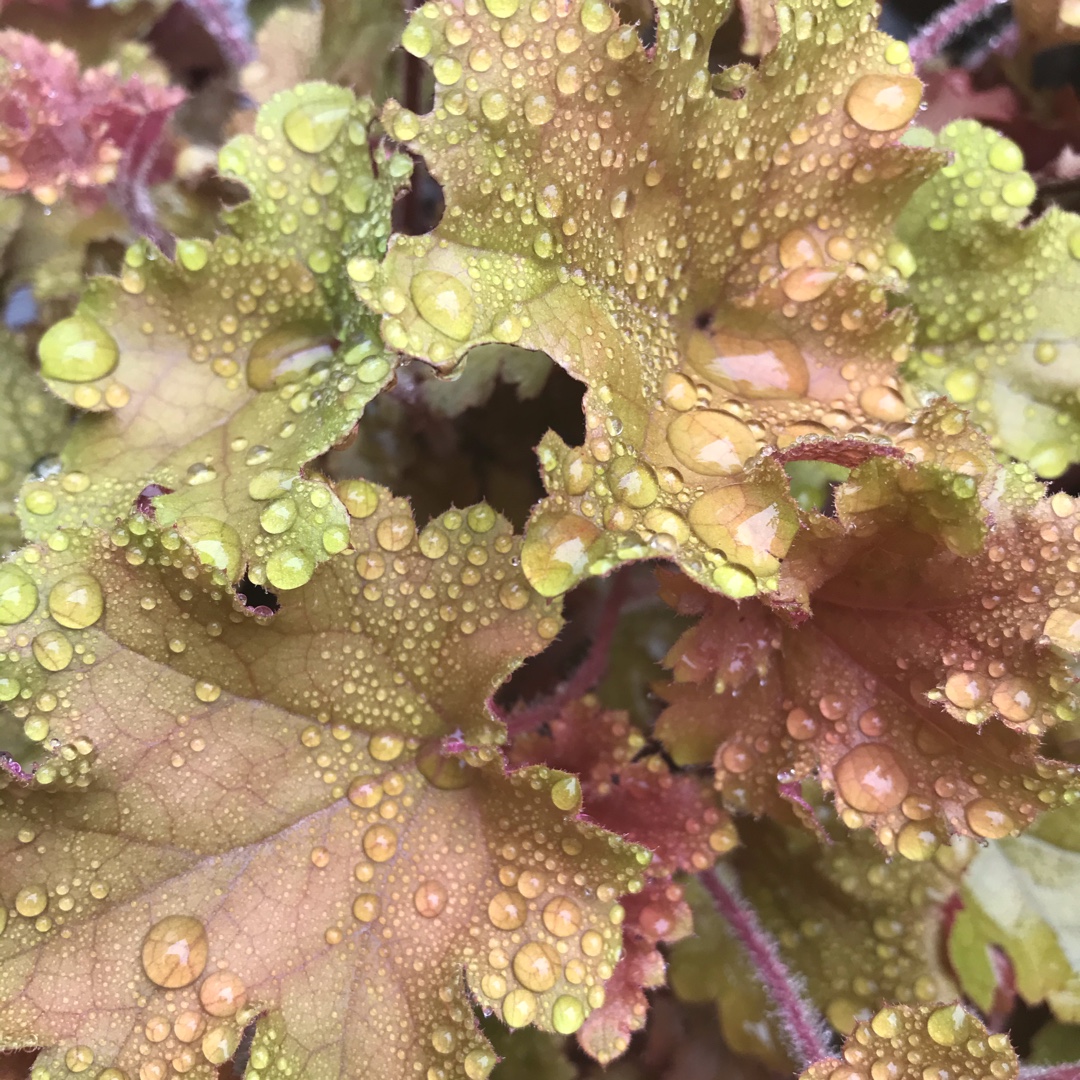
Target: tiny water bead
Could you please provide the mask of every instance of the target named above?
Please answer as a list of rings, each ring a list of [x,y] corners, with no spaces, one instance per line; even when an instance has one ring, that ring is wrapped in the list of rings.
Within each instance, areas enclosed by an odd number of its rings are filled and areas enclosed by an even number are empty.
[[[184,915],[172,915],[162,919],[151,928],[143,942],[142,951],[142,964],[147,977],[158,986],[173,989],[187,986],[196,981],[205,969],[208,959],[209,945],[204,926],[197,918]]]
[[[119,358],[119,351],[116,341],[98,321],[89,315],[78,314],[56,323],[43,335],[38,347],[42,373],[46,378],[75,383],[91,382],[106,377],[116,368]]]

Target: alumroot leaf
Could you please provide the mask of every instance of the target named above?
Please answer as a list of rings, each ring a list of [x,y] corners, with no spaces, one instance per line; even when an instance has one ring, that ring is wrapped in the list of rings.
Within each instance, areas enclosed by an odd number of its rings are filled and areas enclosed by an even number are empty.
[[[129,248],[120,278],[93,278],[75,314],[49,328],[39,346],[42,370],[53,389],[75,405],[97,413],[81,420],[63,454],[64,472],[24,493],[26,531],[37,538],[87,522],[109,528],[147,487],[158,523],[173,526],[229,582],[247,572],[252,580],[284,591],[307,582],[316,565],[344,546],[347,536],[346,511],[323,481],[303,475],[304,466],[350,432],[367,403],[391,377],[392,360],[381,348],[374,319],[356,308],[342,266],[351,255],[379,256],[389,234],[392,197],[412,167],[406,157],[377,149],[378,176],[367,140],[372,107],[343,88],[314,83],[281,93],[260,111],[254,135],[237,138],[221,151],[221,169],[249,186],[250,199],[225,215],[231,231],[211,241],[180,240],[174,263],[148,243]]]
[[[926,131],[912,131],[911,138],[952,152],[953,160],[916,193],[897,222],[897,235],[908,246],[908,299],[918,316],[917,346],[907,370],[915,387],[929,394],[945,393],[972,411],[972,416],[1002,451],[1028,462],[1039,475],[1055,478],[1080,457],[1080,399],[1078,389],[1080,318],[1072,299],[1080,286],[1080,216],[1053,208],[1031,223],[1025,221],[1036,195],[1035,181],[1023,170],[1023,154],[1013,142],[972,121],[956,121],[935,139]]]
[[[245,1026],[257,1018],[249,1076],[484,1079],[497,1060],[473,1018],[474,1000],[506,1022],[570,1034],[599,1006],[621,949],[622,893],[640,891],[647,853],[585,821],[562,798],[570,776],[542,765],[507,772],[494,745],[504,733],[483,703],[512,667],[557,631],[555,608],[529,589],[516,564],[519,540],[485,504],[447,513],[418,532],[406,503],[359,481],[339,493],[354,512],[349,541],[356,555],[330,560],[271,617],[246,610],[208,578],[172,531],[126,543],[90,533],[57,553],[30,547],[0,568],[4,622],[0,686],[17,689],[7,711],[52,749],[26,783],[7,777],[0,790],[0,1026],[4,1046],[43,1046],[39,1066],[49,1072],[115,1069],[130,1077],[206,1076],[235,1052]],[[45,662],[45,682],[23,676]],[[32,608],[13,625],[15,605]]]
[[[1019,1072],[1017,1058],[1006,1033],[989,1034],[981,1021],[957,1003],[937,1006],[885,1006],[868,1022],[860,1023],[845,1043],[841,1058],[815,1062],[803,1072],[800,1080],[869,1080],[876,1072],[903,1080],[924,1080],[929,1075],[993,1077],[997,1080],[1015,1080]]]
[[[486,3],[429,2],[413,15],[402,43],[431,66],[437,84],[433,112],[421,117],[393,103],[383,111],[388,130],[422,155],[443,187],[447,211],[431,235],[394,238],[385,265],[359,260],[352,269],[360,297],[383,313],[382,334],[390,346],[450,370],[475,343],[501,341],[544,351],[587,386],[585,446],[572,449],[550,434],[539,450],[549,497],[533,513],[524,557],[527,577],[546,595],[561,594],[584,576],[636,557],[669,556],[698,581],[737,597],[775,588],[777,570],[797,530],[797,510],[776,462],[753,463],[763,451],[784,448],[794,457],[829,456],[833,435],[879,435],[907,416],[895,377],[911,330],[908,318],[885,311],[889,206],[902,205],[936,163],[935,155],[898,146],[899,135],[918,110],[921,88],[904,46],[873,30],[871,4],[802,0],[777,6],[778,39],[755,71],[709,72],[710,44],[733,6],[724,0],[660,0],[655,47],[648,48],[603,0],[490,0]],[[853,451],[865,457],[873,448],[863,439]]]
[[[1077,797],[1076,767],[1038,757],[1039,736],[1055,723],[1075,716],[1078,706],[1071,666],[1080,650],[1080,617],[1074,594],[1055,586],[1080,563],[1080,507],[1062,492],[1046,499],[1023,466],[1002,469],[956,409],[938,407],[897,441],[909,461],[880,458],[863,464],[835,492],[836,518],[814,517],[785,561],[778,602],[790,601],[793,618],[708,594],[674,575],[665,575],[667,594],[680,612],[702,616],[668,654],[675,681],[662,691],[670,704],[658,723],[658,733],[678,762],[714,760],[718,784],[730,807],[785,817],[801,781],[815,776],[833,796],[845,824],[872,828],[884,847],[916,860],[930,858],[946,831],[992,840],[1009,835],[1032,821],[1041,810]]]

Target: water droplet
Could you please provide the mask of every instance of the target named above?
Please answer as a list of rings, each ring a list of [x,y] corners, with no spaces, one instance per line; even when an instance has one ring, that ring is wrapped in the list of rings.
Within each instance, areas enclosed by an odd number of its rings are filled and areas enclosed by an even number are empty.
[[[232,1057],[239,1044],[240,1034],[236,1029],[231,1027],[220,1026],[211,1029],[204,1036],[201,1043],[201,1049],[204,1057],[211,1065],[222,1065]]]
[[[965,815],[967,822],[973,833],[982,838],[996,840],[1009,835],[1016,827],[1013,819],[1009,813],[993,800],[989,798],[978,798],[965,807]]]
[[[716,329],[708,331],[695,331],[688,344],[688,362],[701,376],[739,396],[754,399],[784,399],[805,396],[809,386],[809,372],[801,351],[792,342],[781,339],[761,340],[748,338]]]
[[[208,955],[208,943],[204,926],[199,920],[189,916],[172,915],[160,920],[149,931],[142,945],[142,963],[146,975],[158,986],[173,989],[189,985],[201,975],[206,966]]]
[[[375,893],[364,893],[357,896],[353,904],[353,915],[360,922],[369,923],[375,920],[378,916],[381,906],[380,898]]]
[[[1024,155],[1018,146],[1010,140],[1002,137],[995,140],[988,154],[989,164],[998,171],[1006,173],[1014,173],[1022,169],[1024,165]]]
[[[414,892],[414,904],[417,911],[423,918],[436,918],[443,910],[447,901],[447,891],[442,882],[432,879],[424,880]]]
[[[415,524],[410,516],[402,514],[388,516],[381,521],[376,528],[376,538],[380,546],[384,549],[391,552],[401,551],[411,543],[415,534]]]
[[[11,563],[0,564],[0,625],[14,625],[28,618],[35,611],[38,601],[38,591],[32,579],[19,567]]]
[[[1049,615],[1043,624],[1043,633],[1053,645],[1069,653],[1080,653],[1080,613],[1066,608],[1058,608]],[[2,585],[0,585],[0,622],[4,622],[3,613],[3,596]]]
[[[508,892],[504,891],[495,895],[488,904],[488,916],[492,924],[500,930],[513,930],[522,926],[526,919],[526,906],[521,897]]]
[[[86,383],[105,377],[116,368],[119,357],[118,344],[99,322],[88,315],[74,315],[55,324],[42,336],[38,349],[42,373],[47,378],[76,383]]]
[[[984,677],[976,673],[957,671],[949,676],[944,687],[945,695],[952,704],[962,709],[973,709],[985,702],[988,695],[988,684]]]
[[[177,240],[176,251],[177,260],[184,268],[192,272],[198,272],[206,266],[209,258],[209,246],[205,241],[194,239]]]
[[[49,671],[57,672],[67,668],[74,656],[74,648],[61,631],[47,631],[36,636],[33,641],[32,648],[35,658],[42,668]]]
[[[761,445],[744,423],[725,413],[712,410],[696,410],[678,415],[667,428],[667,440],[674,455],[682,465],[704,475],[731,475],[742,470],[745,464],[761,449]]]
[[[196,516],[186,516],[177,522],[176,529],[192,549],[202,564],[220,570],[231,580],[239,576],[242,556],[241,542],[238,534],[229,524],[210,517]]]
[[[398,840],[397,834],[389,825],[379,824],[371,826],[365,833],[363,840],[363,847],[366,854],[373,862],[381,863],[391,859],[396,852]]]
[[[869,74],[859,77],[850,90],[844,106],[853,120],[866,130],[877,132],[892,131],[909,122],[918,110],[922,94],[922,84],[916,77]]]
[[[284,118],[283,126],[286,137],[293,146],[305,153],[316,154],[326,150],[338,135],[348,118],[349,109],[337,93],[331,99],[304,102],[291,110]]]
[[[521,947],[514,956],[513,969],[516,978],[525,988],[538,993],[552,989],[561,973],[561,964],[558,952],[549,944],[538,942],[529,942]]]
[[[955,1046],[967,1039],[970,1026],[969,1014],[959,1004],[944,1006],[933,1011],[926,1022],[927,1032],[935,1043],[948,1047]]]
[[[551,797],[553,804],[560,810],[567,812],[576,812],[580,809],[582,798],[582,792],[580,782],[576,776],[568,776],[559,780],[552,786]]]
[[[531,523],[527,531],[521,554],[522,569],[528,581],[542,597],[555,597],[567,591],[583,578],[592,559],[590,549],[600,536],[600,530],[588,520],[574,514],[544,514]]]
[[[475,770],[470,767],[458,756],[443,754],[438,740],[432,740],[419,750],[416,760],[418,770],[432,786],[440,790],[458,790],[468,787],[475,779]]]
[[[466,1075],[470,1080],[487,1080],[498,1060],[493,1052],[486,1048],[478,1048],[469,1052],[464,1059],[464,1067]]]
[[[48,893],[45,885],[31,885],[23,888],[17,893],[14,906],[19,915],[29,918],[34,918],[42,914],[48,906]]]
[[[537,1008],[535,996],[526,989],[515,989],[505,996],[501,1005],[504,1022],[511,1028],[519,1028],[528,1025],[535,1019]]]
[[[104,600],[100,584],[97,579],[87,573],[75,573],[64,578],[52,587],[48,599],[48,606],[52,618],[62,626],[71,629],[85,629],[97,622],[104,611]]]
[[[433,44],[433,38],[431,32],[420,18],[413,18],[405,28],[402,34],[401,43],[403,48],[412,55],[422,59],[429,54]]]
[[[246,376],[250,388],[259,391],[268,391],[303,380],[316,364],[329,362],[333,355],[333,343],[330,337],[309,327],[297,325],[278,329],[265,334],[252,345],[247,362]]]
[[[296,519],[298,511],[295,501],[290,496],[272,501],[260,513],[260,523],[264,531],[273,535],[284,533],[292,526]]]
[[[199,997],[203,1009],[212,1016],[219,1017],[231,1016],[246,1005],[247,995],[246,988],[239,976],[229,971],[217,971],[208,976],[200,988]]]
[[[861,391],[858,399],[860,407],[872,418],[886,422],[901,422],[907,417],[907,408],[899,392],[887,386],[870,386]]]
[[[840,760],[833,771],[839,795],[855,810],[868,813],[881,813],[899,806],[908,793],[910,781],[895,753],[883,744],[863,743],[853,749]]]
[[[561,995],[555,1002],[552,1008],[552,1024],[557,1033],[564,1035],[571,1035],[580,1029],[585,1020],[584,1007],[578,999],[569,995]]]
[[[309,582],[314,572],[315,566],[314,559],[305,551],[286,548],[276,552],[267,560],[265,572],[267,580],[273,588],[285,591],[298,588]]]
[[[437,330],[456,341],[465,341],[469,336],[475,323],[475,304],[471,291],[455,277],[444,272],[427,270],[414,274],[410,284],[410,295],[422,318]]]
[[[82,1073],[93,1064],[94,1056],[93,1049],[85,1045],[80,1045],[70,1048],[65,1055],[65,1063],[69,1071],[73,1073]]]
[[[579,906],[570,898],[563,896],[556,896],[548,902],[543,911],[542,917],[546,929],[556,937],[570,937],[578,932],[582,923],[582,914]]]

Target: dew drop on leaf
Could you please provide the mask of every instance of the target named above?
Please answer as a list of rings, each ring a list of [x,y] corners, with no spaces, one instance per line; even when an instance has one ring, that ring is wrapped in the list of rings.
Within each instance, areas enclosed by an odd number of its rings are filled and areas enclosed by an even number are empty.
[[[335,139],[343,126],[349,114],[349,109],[335,94],[331,99],[322,102],[318,100],[303,102],[286,114],[283,123],[284,132],[290,143],[304,153],[317,154],[327,149]]]
[[[99,620],[104,610],[104,599],[99,581],[88,573],[82,572],[65,577],[53,586],[48,596],[48,608],[53,619],[62,626],[71,629],[86,629]]]
[[[158,986],[173,989],[190,985],[201,975],[207,964],[209,946],[204,926],[200,921],[190,916],[172,915],[162,919],[151,928],[143,942],[142,951],[142,964],[147,977]]]
[[[901,805],[909,790],[910,781],[895,753],[888,746],[863,742],[843,757],[835,766],[835,779],[839,794],[854,809],[869,813],[880,813]]]
[[[43,336],[38,347],[42,373],[47,378],[76,383],[90,382],[104,377],[114,370],[119,360],[119,352],[116,341],[99,322],[87,315],[75,315],[54,324]]]
[[[0,624],[13,625],[21,622],[33,614],[38,602],[38,594],[36,586],[26,572],[12,563],[0,564]]]
[[[918,79],[910,76],[893,76],[878,74],[867,74],[859,78],[853,85],[846,99],[845,106],[847,112],[856,123],[867,130],[877,132],[892,131],[908,123],[918,110],[922,94],[922,85]]]

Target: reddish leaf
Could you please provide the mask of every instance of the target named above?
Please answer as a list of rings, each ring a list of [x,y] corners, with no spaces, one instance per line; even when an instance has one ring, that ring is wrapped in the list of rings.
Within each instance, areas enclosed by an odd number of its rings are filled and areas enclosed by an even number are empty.
[[[136,76],[122,81],[105,67],[80,73],[76,53],[57,44],[47,44],[32,36],[15,31],[0,32],[0,188],[8,192],[31,192],[40,202],[51,206],[67,188],[91,189],[138,180],[142,184],[167,174],[169,159],[165,131],[171,115],[185,94],[178,88],[153,85]]]

